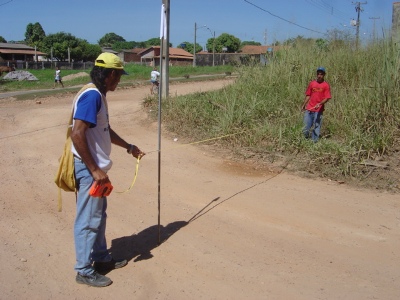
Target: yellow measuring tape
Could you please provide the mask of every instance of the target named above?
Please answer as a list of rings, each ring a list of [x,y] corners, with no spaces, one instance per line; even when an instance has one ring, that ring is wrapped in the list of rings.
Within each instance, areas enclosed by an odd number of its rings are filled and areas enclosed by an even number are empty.
[[[140,155],[137,159],[136,167],[134,177],[132,182],[129,188],[124,191],[120,192],[117,191],[117,193],[121,193],[120,194],[128,192],[133,186],[134,185],[138,174],[139,167],[140,157],[139,159]]]
[[[202,143],[210,141],[224,138],[230,136],[236,135],[244,132],[249,130],[243,130],[243,131],[231,134],[229,134],[222,136],[217,137],[204,140],[194,142],[185,144],[183,144],[169,148],[167,148],[166,150],[162,150],[165,151],[178,148],[181,147],[191,145]],[[146,152],[146,154],[155,153],[153,152],[158,152],[158,150],[152,150],[154,151]]]
[[[198,141],[186,144],[183,144],[178,146],[172,147],[166,150],[178,148],[179,147],[197,144],[213,140],[220,139],[230,136],[231,136],[245,132],[247,130],[243,130],[243,131],[237,133],[229,134],[222,136],[214,138],[206,139],[207,140]],[[137,160],[135,172],[133,180],[129,188],[124,191],[120,192],[117,191],[117,193],[121,193],[119,194],[125,193],[132,189],[136,181],[138,174],[140,159],[140,157],[138,157]],[[155,150],[147,153],[148,154],[156,152],[160,151],[159,150]]]

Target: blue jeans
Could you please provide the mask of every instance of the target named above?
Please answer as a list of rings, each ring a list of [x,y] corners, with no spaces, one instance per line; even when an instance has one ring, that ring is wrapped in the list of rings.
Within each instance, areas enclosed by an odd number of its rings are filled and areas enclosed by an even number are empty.
[[[311,133],[311,137],[314,142],[317,142],[319,138],[322,124],[323,114],[320,112],[313,112],[306,110],[304,114],[304,126],[303,133],[306,139],[310,137],[310,131]]]
[[[90,188],[93,182],[93,178],[86,166],[80,159],[75,158],[75,174],[77,190],[76,217],[74,227],[74,234],[76,258],[75,270],[82,275],[92,274],[94,270],[92,266],[92,261],[110,261],[111,257],[107,249],[107,245],[105,235],[107,213],[106,215],[107,203],[107,197],[96,198],[89,195]]]

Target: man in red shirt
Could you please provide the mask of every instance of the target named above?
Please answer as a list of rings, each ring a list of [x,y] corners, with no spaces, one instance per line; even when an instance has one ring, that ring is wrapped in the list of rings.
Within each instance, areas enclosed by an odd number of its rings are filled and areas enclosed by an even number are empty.
[[[322,120],[324,108],[324,104],[331,99],[330,88],[329,84],[324,81],[325,73],[326,75],[325,68],[319,67],[317,70],[317,79],[310,82],[307,88],[305,95],[305,99],[302,108],[305,112],[304,113],[304,126],[303,133],[306,138],[310,138],[310,134],[313,141],[316,142],[318,141],[322,124]]]

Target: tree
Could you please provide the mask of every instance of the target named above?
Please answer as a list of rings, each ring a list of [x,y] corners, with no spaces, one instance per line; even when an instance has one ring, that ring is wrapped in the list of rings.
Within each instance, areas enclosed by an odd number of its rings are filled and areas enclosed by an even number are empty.
[[[243,46],[250,45],[257,46],[261,46],[261,43],[253,41],[244,41],[242,42],[241,43],[241,47],[240,45],[241,49]]]
[[[74,48],[71,49],[71,59],[75,60],[76,61],[94,61],[102,51],[101,47],[99,45],[89,44],[86,40],[80,39],[78,39],[78,46]]]
[[[123,42],[117,42],[113,44],[112,49],[115,51],[120,52],[122,50],[127,49],[131,49],[135,48],[135,47],[137,43],[133,41],[129,42],[125,42],[127,41]]]
[[[123,37],[118,35],[114,33],[106,33],[98,42],[98,44],[102,47],[111,47],[117,42],[124,42],[126,41]]]
[[[241,43],[240,39],[235,37],[235,36],[225,33],[222,34],[215,39],[210,37],[207,41],[206,47],[208,52],[213,52],[214,47],[214,51],[218,53],[223,52],[223,48],[227,48],[226,52],[230,53],[234,53],[238,51],[241,47]]]
[[[101,46],[97,45],[86,43],[86,47],[82,58],[85,61],[94,61],[102,52]]]
[[[161,39],[159,38],[152,38],[146,41],[146,45],[147,47],[156,46],[160,46],[161,44]]]
[[[332,48],[340,48],[344,46],[344,45],[348,45],[354,43],[355,43],[355,38],[351,32],[350,30],[344,30],[334,29],[332,30],[328,30],[327,33],[327,39],[329,42],[329,47]]]
[[[26,28],[25,37],[25,43],[30,46],[34,47],[35,46],[41,47],[44,39],[45,39],[46,35],[44,30],[39,22],[34,23],[36,24],[29,23]]]
[[[228,49],[225,51],[229,53],[234,53],[238,51],[240,48],[240,39],[234,36],[227,33],[223,33],[218,37],[216,38],[215,47],[215,51],[218,52],[222,52],[224,48]]]
[[[143,48],[148,48],[154,46],[161,46],[159,38],[152,38],[148,40],[140,42],[130,41],[131,42],[124,41],[120,41],[116,42],[112,45],[112,49],[115,51],[119,52],[122,50],[126,49]],[[172,47],[172,45],[170,42],[170,47]]]
[[[41,42],[40,50],[46,53],[49,59],[52,55],[55,60],[64,61],[68,59],[68,49],[70,52],[70,59],[76,61],[94,61],[97,56],[102,52],[100,45],[95,45],[89,44],[86,40],[77,38],[69,33],[59,32],[54,34],[50,34],[44,38]]]
[[[133,48],[148,48],[146,42],[144,41],[140,42],[135,42],[135,44]]]
[[[182,42],[176,47],[182,49],[183,49],[188,52],[191,52],[188,50],[193,50],[193,44],[189,42],[185,41],[183,42]]]
[[[158,38],[152,38],[148,40],[145,42],[146,46],[145,48],[147,48],[153,46],[161,46],[161,39],[157,37]],[[169,43],[169,47],[172,47],[172,43]]]
[[[7,43],[7,42],[1,35],[0,37],[0,42],[3,43]]]
[[[49,34],[45,39],[43,43],[43,47],[42,51],[46,52],[50,58],[51,52],[54,59],[62,61],[66,60],[68,57],[68,48],[72,49],[78,46],[78,39],[69,33],[61,32],[53,34]]]
[[[298,36],[294,38],[290,38],[284,41],[282,44],[286,46],[299,47],[301,46],[312,45],[315,43],[315,39],[309,38],[305,38],[302,36],[298,35]]]
[[[355,38],[354,37],[350,30],[345,30],[333,29],[331,30],[327,30],[327,38],[330,42],[332,41],[336,41],[340,40],[346,42],[353,42]]]
[[[207,39],[206,47],[207,51],[211,53],[211,52],[216,51],[215,45],[216,43],[216,39],[214,37]]]
[[[193,52],[194,44],[186,41],[181,43],[176,47],[179,48],[184,49],[186,51],[192,54],[193,54]],[[202,46],[200,44],[196,43],[196,53],[197,53],[203,50]]]
[[[83,51],[83,55],[82,60],[85,61],[95,61],[95,60],[102,52],[102,50],[100,46],[98,45],[86,43],[86,47],[84,53]]]
[[[142,48],[148,48],[154,46],[160,46],[160,38],[152,38],[146,41],[138,42],[133,41],[129,41],[129,42],[114,33],[108,33],[98,41],[100,46],[105,47],[110,47],[115,51],[120,52],[120,51],[125,49]],[[170,47],[172,47],[172,45],[170,42]]]

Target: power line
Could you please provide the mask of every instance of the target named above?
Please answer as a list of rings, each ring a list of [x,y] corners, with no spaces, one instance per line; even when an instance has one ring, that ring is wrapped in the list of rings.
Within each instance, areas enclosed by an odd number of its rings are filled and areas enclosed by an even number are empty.
[[[325,12],[339,19],[348,21],[347,20],[349,19],[349,15],[335,8],[324,0],[304,0],[308,3]]]
[[[14,0],[10,0],[10,1],[0,4],[0,6],[6,5],[7,4],[13,1]]]
[[[325,4],[325,3],[318,2],[311,0],[307,0],[305,1],[312,5],[320,9],[329,13],[331,13],[331,8],[330,6]]]
[[[320,0],[320,3],[325,7],[329,9],[333,8],[332,7],[331,5],[323,0]]]
[[[252,5],[257,8],[275,17],[291,24],[307,30],[321,34],[325,35],[326,34],[312,29],[310,29],[305,27],[288,20],[285,19],[266,10],[254,4],[247,0],[243,0],[246,2],[251,5]]]

